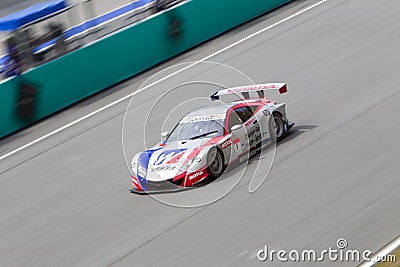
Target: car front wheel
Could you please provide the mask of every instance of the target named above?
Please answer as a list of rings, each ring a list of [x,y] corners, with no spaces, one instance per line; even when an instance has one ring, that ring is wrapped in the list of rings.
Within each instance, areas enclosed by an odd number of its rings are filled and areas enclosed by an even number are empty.
[[[216,148],[212,148],[209,152],[207,158],[207,171],[209,175],[209,178],[214,179],[219,178],[217,177],[221,176],[224,171],[224,158],[222,152]]]

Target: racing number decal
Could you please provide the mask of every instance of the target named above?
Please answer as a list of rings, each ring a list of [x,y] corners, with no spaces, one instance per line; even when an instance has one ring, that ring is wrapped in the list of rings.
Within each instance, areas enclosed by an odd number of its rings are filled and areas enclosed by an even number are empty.
[[[239,138],[235,138],[233,141],[233,143],[237,152],[239,152],[241,150],[240,145],[240,139]]]

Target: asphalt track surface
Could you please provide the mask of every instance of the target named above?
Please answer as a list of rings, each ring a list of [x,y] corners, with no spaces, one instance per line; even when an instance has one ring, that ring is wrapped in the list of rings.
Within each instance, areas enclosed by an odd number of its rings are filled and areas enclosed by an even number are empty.
[[[43,141],[0,161],[0,266],[236,266],[259,265],[280,266],[279,262],[258,262],[254,253],[261,247],[320,250],[335,246],[337,238],[346,238],[350,248],[376,251],[399,234],[400,217],[399,200],[400,149],[398,145],[400,126],[400,79],[398,75],[400,64],[400,24],[398,18],[400,7],[397,1],[349,0],[332,0],[258,35],[210,59],[238,68],[256,81],[286,81],[289,85],[289,93],[282,99],[287,103],[289,117],[297,123],[292,134],[278,147],[275,161],[267,181],[255,194],[249,194],[247,190],[248,177],[227,196],[215,203],[201,208],[187,209],[171,207],[144,196],[129,194],[130,182],[121,147],[121,128],[127,101],[118,104]],[[0,142],[2,155],[59,127],[136,90],[150,75],[175,63],[198,60],[317,1],[296,1],[278,10],[263,16],[149,71]],[[136,113],[138,140],[144,118],[142,113],[165,89],[183,82],[200,79],[221,80],[231,78],[215,73],[214,68],[199,64],[135,96],[141,104],[132,108]],[[355,266],[357,263],[327,262],[321,263],[297,263],[296,266]],[[159,125],[163,122],[155,117],[148,134],[151,142],[159,138]],[[187,90],[187,98],[199,94]],[[229,172],[220,182],[229,181]],[[205,187],[213,188],[217,183]]]

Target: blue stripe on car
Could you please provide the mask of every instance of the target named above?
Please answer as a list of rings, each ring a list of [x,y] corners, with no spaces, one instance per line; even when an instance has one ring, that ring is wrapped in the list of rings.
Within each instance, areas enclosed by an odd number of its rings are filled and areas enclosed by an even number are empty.
[[[142,152],[139,156],[138,160],[141,164],[146,170],[146,175],[147,173],[149,161],[153,153],[159,149],[154,149],[156,150],[150,150]],[[144,177],[139,174],[139,172],[137,173],[138,177],[138,180],[140,184],[140,186],[144,189],[142,190],[146,190],[146,186],[143,184],[147,184],[148,183],[145,176]]]

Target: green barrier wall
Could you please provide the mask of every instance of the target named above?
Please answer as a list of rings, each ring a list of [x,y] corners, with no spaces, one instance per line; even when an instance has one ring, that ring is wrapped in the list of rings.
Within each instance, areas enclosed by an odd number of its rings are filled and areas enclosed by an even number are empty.
[[[290,1],[291,0],[238,0],[234,1],[218,0],[193,0],[143,21],[133,26],[90,45],[66,55],[23,74],[23,80],[38,87],[37,104],[33,121],[29,122],[23,121],[17,117],[15,107],[17,100],[17,79],[13,78],[0,84],[0,104],[2,112],[0,114],[0,137],[3,137],[33,122],[43,118],[86,97],[140,72],[236,26],[259,15]],[[177,43],[168,33],[172,16],[178,18],[181,22],[181,39]]]

